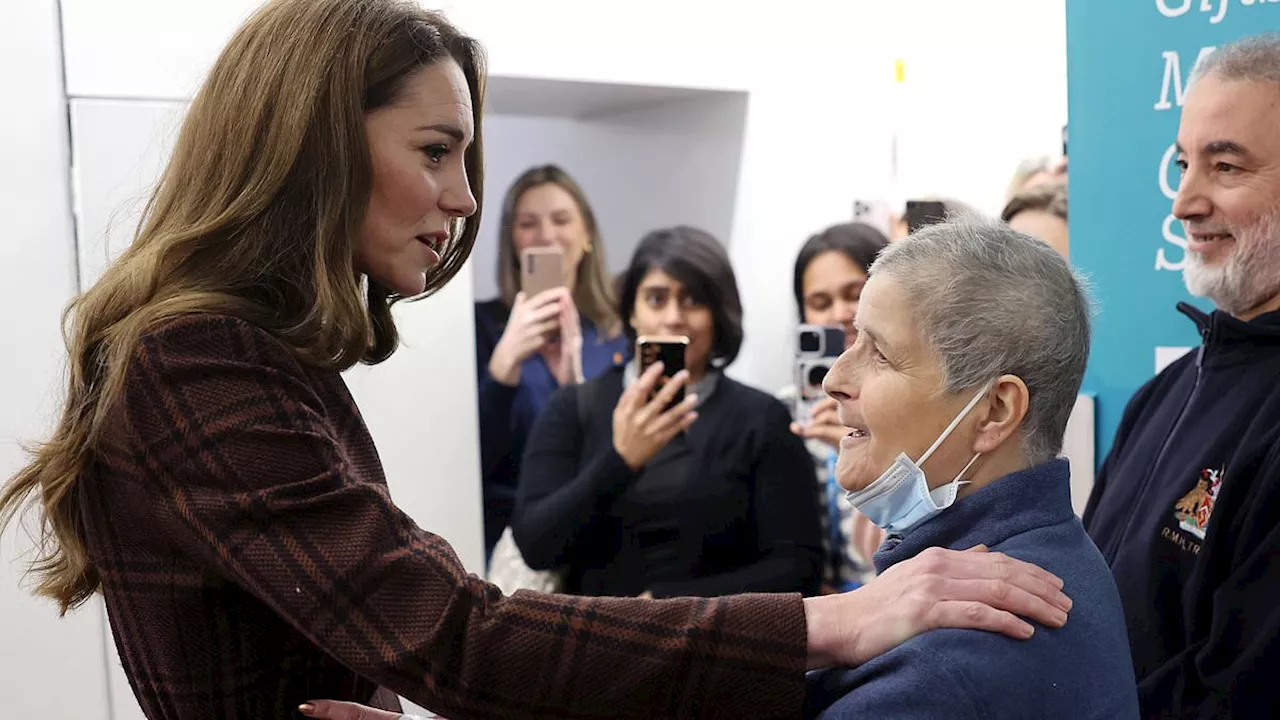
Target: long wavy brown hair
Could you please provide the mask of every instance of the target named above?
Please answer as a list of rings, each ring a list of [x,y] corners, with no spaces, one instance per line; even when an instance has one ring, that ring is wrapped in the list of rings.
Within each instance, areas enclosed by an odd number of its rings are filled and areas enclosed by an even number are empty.
[[[590,246],[578,265],[573,293],[573,300],[581,314],[593,323],[602,336],[615,337],[622,331],[613,290],[613,283],[608,274],[602,238],[594,212],[581,186],[564,170],[558,166],[549,164],[530,168],[520,175],[508,189],[502,207],[498,239],[499,243],[498,278],[502,300],[508,307],[512,306],[519,289],[519,258],[515,250],[514,227],[517,204],[526,191],[545,184],[554,184],[565,190],[575,201],[588,233]]]
[[[226,46],[191,104],[167,166],[146,207],[131,245],[93,287],[72,301],[62,319],[70,371],[62,415],[51,438],[31,450],[31,461],[0,492],[0,531],[30,502],[42,510],[36,556],[29,569],[39,580],[34,592],[57,601],[63,614],[91,597],[101,585],[83,542],[76,484],[93,462],[103,419],[120,395],[128,361],[145,330],[182,314],[227,313],[266,329],[292,348],[303,362],[321,369],[344,370],[359,362],[376,363],[388,358],[399,344],[390,306],[402,298],[358,272],[353,255],[371,192],[372,172],[364,119],[369,111],[396,103],[409,76],[445,58],[455,59],[469,83],[476,135],[464,158],[471,189],[479,204],[483,186],[480,132],[484,73],[483,50],[441,17],[405,0],[273,0],[248,19]],[[441,288],[461,269],[473,247],[479,212],[466,223],[459,222],[438,266],[428,275],[425,296]]]

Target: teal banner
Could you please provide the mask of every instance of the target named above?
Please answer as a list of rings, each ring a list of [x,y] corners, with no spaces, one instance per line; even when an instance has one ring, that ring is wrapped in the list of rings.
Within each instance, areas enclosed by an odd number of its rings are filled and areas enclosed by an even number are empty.
[[[1083,390],[1096,396],[1098,460],[1104,458],[1129,397],[1162,366],[1200,342],[1192,323],[1174,309],[1177,301],[1191,300],[1181,279],[1185,248],[1183,228],[1170,212],[1179,181],[1174,146],[1188,78],[1195,64],[1222,44],[1240,37],[1280,30],[1280,0],[1067,0],[1067,49],[1068,53],[1070,225],[1072,262],[1090,279],[1099,312],[1095,318],[1092,355]],[[1193,304],[1209,310],[1209,301],[1196,299]]]

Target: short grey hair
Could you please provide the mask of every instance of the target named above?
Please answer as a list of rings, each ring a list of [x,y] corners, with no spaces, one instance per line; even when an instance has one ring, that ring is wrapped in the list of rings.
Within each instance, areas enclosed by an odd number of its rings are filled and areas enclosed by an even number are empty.
[[[1280,33],[1267,33],[1236,40],[1219,47],[1198,64],[1192,76],[1192,83],[1209,74],[1227,80],[1240,80],[1258,82],[1267,82],[1280,85]]]
[[[925,227],[908,238],[885,249],[873,265],[869,276],[890,275],[900,288],[926,342],[941,362],[945,392],[958,393],[974,390],[1006,373],[1021,378],[1029,390],[1029,407],[1021,428],[1026,458],[1032,465],[1051,460],[1061,452],[1065,430],[1079,390],[1089,354],[1091,306],[1083,281],[1062,257],[1044,242],[1013,230],[1001,222],[976,215],[950,216],[947,222]]]

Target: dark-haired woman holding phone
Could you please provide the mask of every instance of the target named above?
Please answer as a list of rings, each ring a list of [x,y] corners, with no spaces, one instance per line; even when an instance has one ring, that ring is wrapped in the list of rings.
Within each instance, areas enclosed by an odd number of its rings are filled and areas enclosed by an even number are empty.
[[[800,438],[789,433],[790,414],[778,399],[726,377],[722,371],[736,356],[742,340],[741,309],[736,280],[723,246],[709,234],[687,226],[654,231],[642,239],[622,280],[620,306],[628,339],[640,336],[688,337],[683,366],[653,399],[636,393],[637,376],[658,378],[665,368],[656,364],[641,375],[634,363],[557,393],[535,423],[523,460],[513,531],[529,567],[564,572],[564,591],[582,595],[672,597],[725,595],[744,592],[817,592],[821,570],[821,543],[812,464]],[[683,389],[686,399],[666,409]]]

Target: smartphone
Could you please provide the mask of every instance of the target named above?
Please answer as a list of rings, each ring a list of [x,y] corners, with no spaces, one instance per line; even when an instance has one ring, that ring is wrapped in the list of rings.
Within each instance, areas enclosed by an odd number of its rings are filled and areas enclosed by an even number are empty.
[[[659,392],[672,377],[685,368],[685,354],[689,341],[687,336],[642,336],[637,338],[636,349],[639,374],[643,374],[650,366],[657,362],[662,362],[664,367],[662,376],[655,387],[654,393]],[[681,387],[666,408],[670,409],[684,400],[686,388]]]
[[[914,233],[920,229],[929,225],[945,222],[946,216],[946,204],[940,201],[910,200],[906,204],[906,216],[908,228],[908,233]]]
[[[843,328],[836,326],[827,326],[802,324],[798,327],[795,353],[797,357],[837,357],[844,351],[845,333]]]
[[[565,275],[563,263],[563,249],[558,246],[539,246],[527,248],[521,253],[520,270],[520,288],[528,299],[546,290],[565,286]]]

